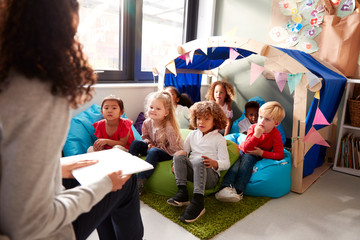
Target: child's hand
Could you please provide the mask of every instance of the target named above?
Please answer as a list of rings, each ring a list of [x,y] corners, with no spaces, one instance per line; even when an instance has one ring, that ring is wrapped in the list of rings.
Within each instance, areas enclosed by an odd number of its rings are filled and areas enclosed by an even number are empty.
[[[155,146],[150,143],[148,145],[148,150],[155,147]]]
[[[213,167],[214,169],[218,169],[218,163],[217,161],[210,158],[206,156],[200,156],[203,158],[203,162],[206,167],[207,168],[211,168]]]
[[[254,131],[254,136],[258,138],[263,134],[265,130],[263,126],[259,124],[256,124]]]
[[[263,154],[263,150],[257,147],[254,147],[254,150],[248,151],[247,152],[248,154],[257,155],[255,156],[260,156],[260,158]]]
[[[104,147],[107,143],[107,139],[97,139],[94,143],[93,145],[94,151],[99,151],[104,149]]]

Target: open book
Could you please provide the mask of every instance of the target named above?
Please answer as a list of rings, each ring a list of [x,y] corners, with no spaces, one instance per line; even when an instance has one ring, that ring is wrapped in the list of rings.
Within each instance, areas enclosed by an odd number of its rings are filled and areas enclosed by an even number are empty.
[[[122,170],[123,175],[131,174],[153,169],[153,166],[140,158],[132,155],[129,153],[116,148],[112,148],[114,149],[105,150],[89,153],[66,157],[60,158],[61,162],[81,160],[98,160],[99,162],[93,165],[73,170],[72,174],[81,185],[88,185],[96,181],[106,175],[110,173],[115,171]]]

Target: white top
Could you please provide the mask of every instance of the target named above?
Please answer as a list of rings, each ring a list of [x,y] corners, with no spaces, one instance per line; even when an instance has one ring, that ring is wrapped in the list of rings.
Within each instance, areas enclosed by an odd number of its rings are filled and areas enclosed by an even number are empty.
[[[226,102],[222,107],[223,110],[227,118],[231,118],[229,119],[233,118],[233,110],[228,110],[228,106]]]
[[[190,125],[189,118],[189,108],[185,106],[178,104],[175,110],[176,118],[179,124],[180,129],[189,129]]]
[[[225,138],[217,131],[219,130],[214,130],[204,135],[200,130],[197,129],[190,132],[186,139],[184,143],[184,151],[188,154],[190,153],[189,159],[190,161],[196,158],[201,158],[201,156],[206,156],[218,162],[218,168],[216,171],[220,176],[220,171],[227,170],[230,166],[229,153],[228,155],[227,144]]]
[[[239,133],[243,133],[248,131],[249,127],[252,125],[248,118],[246,116],[243,120],[239,121],[238,125],[239,127]]]
[[[91,185],[77,187],[67,190],[63,189],[60,162],[61,152],[69,129],[70,117],[70,108],[69,103],[65,97],[53,96],[50,92],[50,85],[34,79],[28,80],[23,76],[10,71],[8,78],[10,84],[0,95],[0,218],[0,233],[8,236],[11,240],[44,239],[49,240],[60,239],[75,240],[75,235],[71,223],[81,214],[88,211],[113,189],[111,180],[106,176]]]

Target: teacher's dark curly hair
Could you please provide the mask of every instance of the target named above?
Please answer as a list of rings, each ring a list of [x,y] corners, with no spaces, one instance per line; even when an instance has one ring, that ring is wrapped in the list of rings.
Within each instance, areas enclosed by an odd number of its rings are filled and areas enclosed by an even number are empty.
[[[89,65],[82,51],[82,46],[75,38],[77,28],[79,20],[78,12],[79,8],[79,3],[75,0],[62,0],[58,1],[48,0],[0,0],[0,93],[8,86],[7,77],[11,69],[21,74],[30,79],[35,78],[51,83],[51,94],[66,97],[75,109],[79,104],[88,101],[92,98],[91,90],[91,86],[96,83],[97,77],[93,70]]]

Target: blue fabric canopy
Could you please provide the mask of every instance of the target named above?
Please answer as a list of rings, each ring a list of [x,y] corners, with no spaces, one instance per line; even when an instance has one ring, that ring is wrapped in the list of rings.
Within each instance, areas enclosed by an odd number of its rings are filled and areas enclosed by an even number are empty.
[[[317,130],[319,130],[327,125],[312,125],[317,108],[319,108],[329,123],[331,123],[336,113],[344,91],[347,79],[341,75],[329,69],[321,64],[310,55],[306,53],[296,50],[283,49],[279,48],[282,51],[286,53],[295,59],[317,76],[323,78],[322,87],[320,91],[320,100],[315,98],[314,98],[306,118],[306,133],[310,130],[312,126]],[[326,152],[326,148],[325,146],[314,144],[309,150],[304,157],[303,176],[306,176],[312,174],[315,168],[322,165]]]

